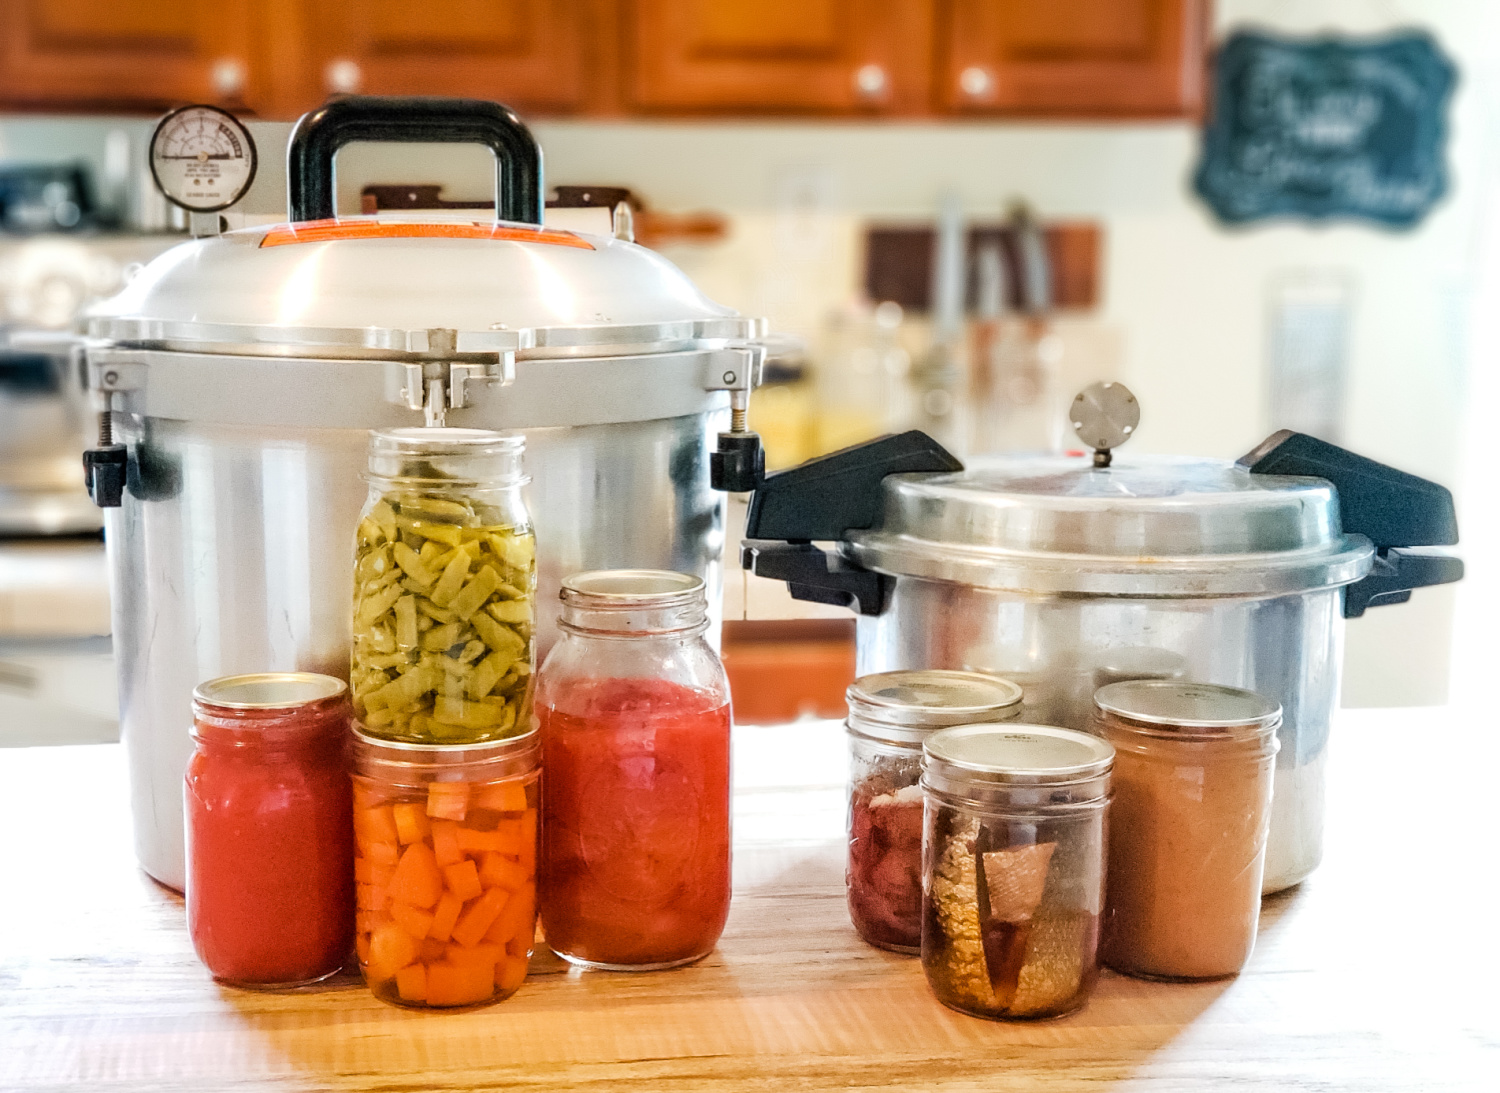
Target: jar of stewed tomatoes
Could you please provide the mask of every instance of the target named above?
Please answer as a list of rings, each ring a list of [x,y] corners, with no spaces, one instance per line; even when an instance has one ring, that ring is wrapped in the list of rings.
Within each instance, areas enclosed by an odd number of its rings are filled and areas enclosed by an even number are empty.
[[[646,970],[686,964],[710,953],[724,928],[730,901],[730,706],[725,670],[704,636],[710,620],[704,582],[695,576],[663,571],[621,570],[577,574],[562,581],[561,640],[553,647],[538,677],[536,701],[546,774],[540,890],[542,930],[551,949],[576,965],[616,970]]]
[[[189,932],[198,956],[217,979],[240,987],[287,987],[318,981],[339,971],[350,953],[354,912],[347,741],[351,714],[346,685],[336,678],[309,673],[263,673],[211,679],[194,689],[192,735],[196,745],[185,774],[186,907]]]
[[[401,1006],[444,1008],[476,1005],[501,1000],[515,992],[526,978],[535,932],[539,754],[537,733],[466,745],[441,745],[385,740],[354,731],[354,872],[357,883],[356,952],[365,980],[378,998]]]

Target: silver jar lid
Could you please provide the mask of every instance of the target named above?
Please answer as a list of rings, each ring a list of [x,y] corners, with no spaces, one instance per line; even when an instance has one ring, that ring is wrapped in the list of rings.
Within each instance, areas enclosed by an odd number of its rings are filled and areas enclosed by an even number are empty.
[[[594,635],[641,636],[703,630],[708,624],[708,607],[705,581],[695,575],[665,570],[619,570],[586,571],[567,576],[561,581],[559,625],[565,630]]]
[[[1254,474],[1236,463],[1169,456],[1121,458],[1108,467],[1096,467],[1089,456],[1016,456],[983,461],[960,473],[937,475],[891,475],[884,480],[883,517],[878,527],[849,534],[848,554],[859,564],[882,572],[957,582],[973,586],[1041,594],[1071,593],[1137,596],[1279,595],[1347,584],[1364,576],[1372,566],[1373,548],[1364,536],[1343,533],[1335,488],[1322,479]]]
[[[1020,685],[1000,677],[977,672],[930,669],[894,671],[863,676],[855,680],[845,692],[849,713],[849,732],[888,743],[918,745],[933,731],[953,726],[1007,721],[1019,715],[1023,694]]]
[[[1268,697],[1252,691],[1220,685],[1166,680],[1134,680],[1110,684],[1099,689],[1093,698],[1098,710],[1135,722],[1184,730],[1201,729],[1272,728],[1280,724],[1282,717],[1281,705]]]
[[[1017,786],[1057,785],[1092,781],[1110,772],[1116,750],[1100,737],[1060,727],[1012,723],[1001,725],[968,725],[945,729],[930,735],[923,745],[924,781],[931,787],[945,792],[968,785]]]
[[[193,690],[194,703],[228,709],[243,710],[267,710],[290,709],[339,697],[347,691],[347,684],[342,680],[322,674],[303,672],[265,672],[220,677],[202,682]]]

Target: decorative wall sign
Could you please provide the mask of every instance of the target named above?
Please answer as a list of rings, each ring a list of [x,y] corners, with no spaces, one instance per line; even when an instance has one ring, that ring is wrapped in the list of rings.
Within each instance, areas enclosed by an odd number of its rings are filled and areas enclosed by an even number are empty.
[[[1446,190],[1446,107],[1456,78],[1455,69],[1430,36],[1416,31],[1366,39],[1332,36],[1295,40],[1254,32],[1237,32],[1220,48],[1216,64],[1212,115],[1205,131],[1203,157],[1194,180],[1196,189],[1222,221],[1236,224],[1279,215],[1312,219],[1363,218],[1394,227],[1410,227],[1418,222]]]

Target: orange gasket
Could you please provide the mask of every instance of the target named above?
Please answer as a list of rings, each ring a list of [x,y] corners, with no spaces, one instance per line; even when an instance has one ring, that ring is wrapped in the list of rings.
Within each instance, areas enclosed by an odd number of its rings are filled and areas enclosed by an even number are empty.
[[[329,241],[390,238],[439,238],[500,240],[554,245],[593,250],[593,245],[573,232],[553,229],[519,227],[505,224],[474,222],[422,222],[326,219],[274,227],[264,236],[259,245],[265,247]]]

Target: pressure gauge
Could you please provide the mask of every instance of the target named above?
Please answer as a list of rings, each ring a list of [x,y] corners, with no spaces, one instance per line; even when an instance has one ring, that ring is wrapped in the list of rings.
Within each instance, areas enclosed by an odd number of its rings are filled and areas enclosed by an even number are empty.
[[[150,166],[157,186],[171,202],[191,212],[215,212],[229,207],[245,195],[254,179],[257,167],[256,147],[246,127],[227,112],[213,106],[195,105],[177,108],[161,119],[150,143]]]

